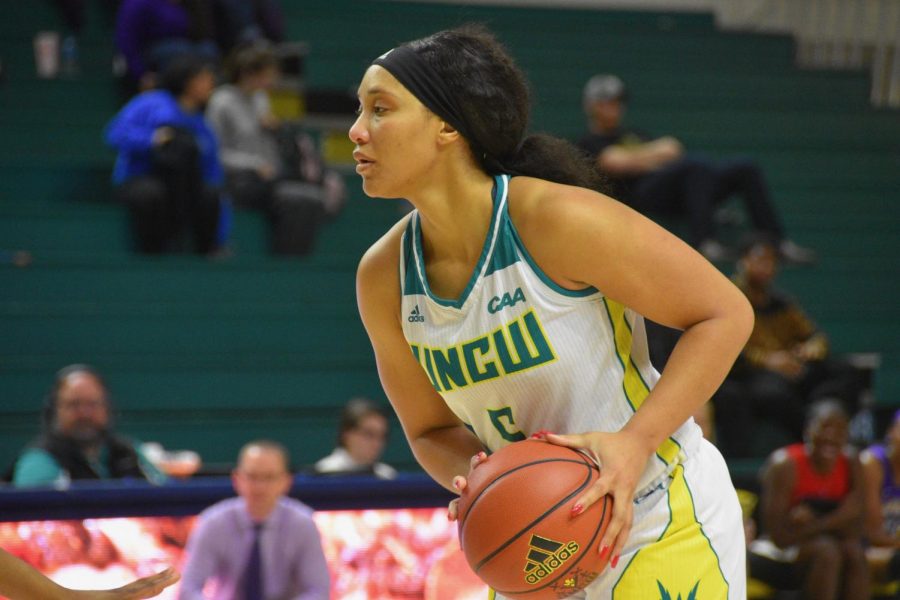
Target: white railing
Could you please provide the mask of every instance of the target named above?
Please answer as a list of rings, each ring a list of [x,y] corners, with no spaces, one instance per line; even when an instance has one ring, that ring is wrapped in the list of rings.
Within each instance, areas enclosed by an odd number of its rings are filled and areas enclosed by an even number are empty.
[[[900,108],[900,0],[721,0],[715,4],[716,21],[723,29],[730,29],[785,33],[795,36],[797,50],[796,57],[798,67],[818,69],[870,69],[872,82],[870,96],[874,106]]]
[[[874,106],[900,108],[900,0],[430,0],[436,2],[445,2],[533,7],[537,6],[564,9],[609,9],[699,11],[713,12],[720,27],[727,29],[787,34],[795,37],[797,49],[796,58],[798,67],[824,69],[870,69],[872,82],[870,97]]]

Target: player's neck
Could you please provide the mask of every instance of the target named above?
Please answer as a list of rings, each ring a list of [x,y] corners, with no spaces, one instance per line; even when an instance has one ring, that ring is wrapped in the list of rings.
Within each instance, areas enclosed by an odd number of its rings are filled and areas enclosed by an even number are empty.
[[[434,178],[433,184],[411,200],[419,211],[421,221],[423,248],[426,258],[439,257],[467,260],[479,257],[491,221],[493,178],[479,170],[471,169],[450,169],[445,173]]]

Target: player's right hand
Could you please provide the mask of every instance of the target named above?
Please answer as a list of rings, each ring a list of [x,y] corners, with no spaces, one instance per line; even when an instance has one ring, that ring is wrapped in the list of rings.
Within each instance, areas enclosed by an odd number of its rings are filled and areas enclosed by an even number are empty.
[[[604,496],[609,495],[613,500],[613,515],[599,544],[600,557],[610,557],[610,567],[615,568],[630,534],[633,522],[633,499],[636,487],[649,457],[643,440],[625,431],[613,432],[593,432],[563,435],[548,433],[542,435],[548,442],[587,452],[600,465],[600,476],[586,491],[576,499],[572,511],[573,517],[583,513],[585,509]]]
[[[479,465],[488,459],[486,452],[479,452],[470,459],[470,473]],[[453,488],[460,494],[467,487],[467,478],[462,476],[455,476],[452,481]],[[449,503],[448,510],[448,520],[453,521],[457,520],[458,516],[458,505],[459,499],[455,498]]]

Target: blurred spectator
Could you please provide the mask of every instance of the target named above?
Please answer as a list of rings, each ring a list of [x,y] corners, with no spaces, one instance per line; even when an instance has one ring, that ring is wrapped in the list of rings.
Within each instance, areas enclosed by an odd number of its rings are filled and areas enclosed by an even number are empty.
[[[189,231],[195,253],[209,254],[216,250],[220,208],[220,188],[223,178],[216,137],[204,119],[203,109],[215,85],[214,74],[208,62],[199,57],[183,56],[173,61],[162,74],[161,89],[143,93],[133,99],[111,120],[106,131],[107,142],[119,151],[113,175],[117,198],[129,208],[131,224],[138,251],[147,253],[182,250],[184,229]]]
[[[125,60],[127,80],[136,91],[145,91],[157,86],[159,75],[175,57],[187,54],[201,56],[210,61],[218,61],[219,53],[214,40],[214,25],[212,0],[122,0],[117,17],[115,32],[115,44]]]
[[[750,159],[734,158],[717,162],[702,156],[686,153],[680,141],[670,136],[654,138],[641,132],[623,127],[622,123],[628,97],[624,83],[616,75],[596,75],[586,83],[583,93],[583,106],[589,121],[589,133],[580,140],[579,146],[597,161],[598,167],[611,180],[616,198],[645,214],[687,214],[690,226],[690,243],[710,260],[724,260],[730,257],[730,251],[715,236],[715,217],[717,209],[726,199],[735,194],[741,197],[755,229],[769,233],[778,243],[779,250],[785,259],[797,263],[809,263],[815,261],[815,254],[786,238],[779,218],[772,203],[768,186],[758,165]]]
[[[281,123],[272,113],[267,92],[276,82],[279,76],[277,57],[271,45],[264,41],[239,47],[228,60],[227,69],[230,83],[220,87],[212,94],[207,111],[207,116],[220,142],[228,192],[238,206],[261,210],[269,215],[272,225],[273,250],[281,253],[302,254],[310,250],[317,229],[324,215],[337,213],[343,203],[345,192],[342,179],[337,174],[327,170],[308,135]]]
[[[287,452],[280,444],[267,441],[257,441],[244,445],[231,479],[239,497],[222,501],[201,512],[196,528],[190,536],[186,550],[188,559],[184,567],[182,585],[179,597],[183,600],[210,598],[225,600],[242,599],[287,598],[299,600],[328,600],[330,591],[330,577],[318,530],[312,518],[312,510],[301,502],[286,497],[292,483]],[[203,593],[211,584],[216,591],[211,597]]]
[[[751,425],[756,418],[766,419],[770,424],[783,426],[790,439],[799,440],[803,432],[806,409],[816,399],[827,397],[841,400],[846,411],[852,414],[858,409],[861,393],[865,385],[863,373],[839,358],[830,356],[827,334],[817,328],[798,302],[775,288],[773,284],[779,265],[779,257],[774,241],[763,234],[749,234],[742,242],[734,282],[749,298],[755,314],[754,329],[738,361],[727,380],[730,390],[741,397],[716,404],[720,439],[728,438],[728,443],[738,453],[748,454],[754,432]]]
[[[16,267],[24,268],[32,264],[33,260],[33,256],[29,251],[23,250],[10,250],[0,249],[0,265],[9,264]]]
[[[900,497],[900,435],[900,410],[894,416],[886,435],[884,443],[872,445],[862,453],[861,458],[865,488],[865,527],[867,539],[869,544],[868,555],[874,581],[881,583],[900,580]]]
[[[396,477],[396,470],[379,460],[385,448],[389,432],[389,422],[384,410],[373,402],[365,398],[354,398],[347,403],[341,413],[338,435],[338,444],[331,454],[319,460],[314,466],[316,472],[322,474],[353,474],[368,473],[382,479],[392,479]]]
[[[236,46],[265,39],[271,42],[280,42],[284,40],[284,16],[280,6],[273,0],[213,0],[214,5],[216,40],[222,55],[227,56]]]
[[[63,73],[70,76],[75,75],[79,70],[79,39],[84,28],[86,19],[88,0],[53,0],[62,19],[64,32],[62,40],[61,47]],[[102,5],[104,16],[110,21],[114,20],[119,8],[120,0],[99,0],[98,4]]]
[[[862,537],[862,474],[858,458],[848,447],[848,418],[840,403],[822,400],[810,407],[805,443],[794,444],[774,451],[763,468],[761,502],[762,531],[767,536],[751,543],[751,553],[766,557],[782,567],[790,566],[791,580],[781,583],[791,589],[800,588],[808,600],[853,600],[869,598],[869,577]],[[757,572],[752,575],[771,584],[774,580],[770,573]]]
[[[58,585],[39,571],[0,548],[0,595],[13,600],[27,600],[40,598],[42,600],[136,600],[154,597],[167,587],[178,581],[179,576],[174,570],[168,569],[155,575],[145,577],[115,590],[95,591],[76,591]]]
[[[59,371],[42,413],[43,434],[20,455],[14,466],[13,481],[15,486],[66,485],[70,480],[136,478],[162,484],[166,478],[141,452],[137,445],[130,440],[114,433],[108,389],[101,375],[90,366],[77,364],[68,366]]]

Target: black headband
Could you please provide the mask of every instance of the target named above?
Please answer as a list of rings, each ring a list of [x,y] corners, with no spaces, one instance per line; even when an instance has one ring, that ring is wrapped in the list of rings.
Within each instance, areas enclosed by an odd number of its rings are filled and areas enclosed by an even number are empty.
[[[451,125],[472,144],[478,142],[472,136],[459,105],[454,96],[436,72],[409,46],[398,46],[374,60],[372,64],[381,66],[391,73],[396,79],[433,113]]]

